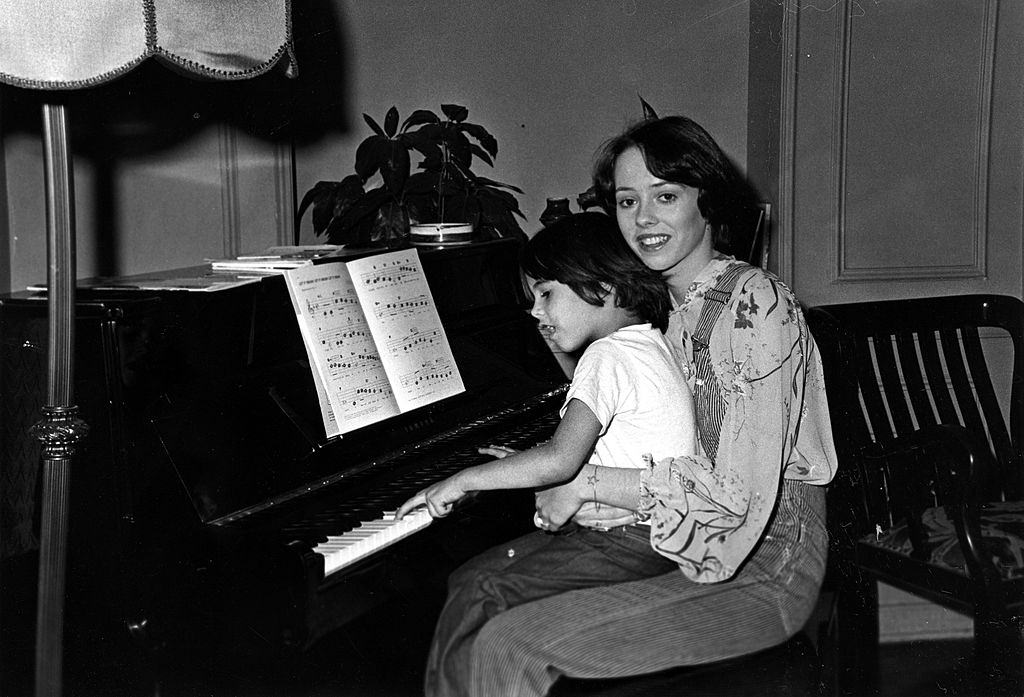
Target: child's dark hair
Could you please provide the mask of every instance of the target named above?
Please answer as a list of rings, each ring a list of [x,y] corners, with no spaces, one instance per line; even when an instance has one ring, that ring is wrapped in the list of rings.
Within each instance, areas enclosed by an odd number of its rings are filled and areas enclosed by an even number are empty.
[[[635,314],[639,320],[664,331],[671,308],[671,299],[666,281],[659,272],[649,269],[633,252],[625,242],[614,218],[603,213],[583,212],[560,218],[541,230],[526,243],[521,255],[521,269],[524,275],[536,280],[557,281],[568,286],[587,303],[602,307],[611,287],[616,290],[616,305]]]

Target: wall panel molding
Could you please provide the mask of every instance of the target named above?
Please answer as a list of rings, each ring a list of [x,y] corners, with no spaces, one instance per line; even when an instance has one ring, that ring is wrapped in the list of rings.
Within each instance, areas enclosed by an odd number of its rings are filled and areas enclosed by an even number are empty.
[[[290,142],[277,142],[274,147],[274,185],[276,220],[276,240],[279,245],[292,245],[295,241],[295,195],[294,152]]]
[[[994,63],[998,0],[986,0],[981,35],[981,46],[976,95],[978,121],[975,127],[975,154],[967,182],[973,189],[972,227],[964,234],[969,235],[973,256],[962,263],[923,265],[876,265],[868,267],[853,267],[848,260],[850,244],[846,222],[847,202],[848,149],[851,49],[854,40],[851,22],[852,11],[837,12],[836,72],[836,97],[833,116],[833,135],[830,167],[833,220],[831,226],[830,255],[836,262],[830,273],[830,283],[942,280],[987,277],[987,263],[989,163],[991,151],[990,137],[992,113]]]
[[[220,124],[218,129],[219,163],[221,177],[222,233],[223,256],[228,257],[238,256],[241,249],[241,237],[239,183],[239,173],[237,135],[233,127],[227,124]]]
[[[773,251],[776,261],[775,273],[782,279],[792,285],[795,260],[795,234],[793,222],[795,213],[796,122],[797,102],[797,59],[799,48],[798,36],[800,15],[796,4],[785,3],[782,38],[783,44],[783,64],[781,72],[781,87],[780,110],[778,209],[772,226],[776,229],[777,251]]]
[[[834,283],[841,278],[845,255],[845,239],[844,230],[846,198],[844,192],[846,180],[847,145],[846,138],[848,119],[851,36],[850,18],[851,12],[848,6],[842,5],[844,11],[834,13],[836,18],[833,72],[834,99],[831,117],[832,131],[828,175],[831,218],[829,226],[829,258],[836,262],[830,270],[830,282]]]

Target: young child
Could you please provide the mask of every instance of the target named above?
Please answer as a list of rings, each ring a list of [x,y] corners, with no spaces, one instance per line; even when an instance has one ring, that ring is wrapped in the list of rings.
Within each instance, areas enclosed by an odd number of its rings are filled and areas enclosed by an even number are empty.
[[[562,218],[537,233],[524,247],[520,265],[534,300],[532,310],[548,343],[565,353],[585,349],[576,366],[555,433],[549,441],[517,453],[494,447],[480,450],[499,458],[461,471],[420,491],[399,508],[397,518],[423,505],[434,518],[449,515],[454,504],[472,491],[518,488],[542,488],[572,480],[584,465],[643,469],[646,454],[656,459],[696,453],[696,431],[691,392],[662,335],[672,303],[662,274],[648,269],[627,246],[613,218],[602,213],[582,213]],[[534,520],[542,529],[557,529],[576,512],[567,510],[563,520]]]

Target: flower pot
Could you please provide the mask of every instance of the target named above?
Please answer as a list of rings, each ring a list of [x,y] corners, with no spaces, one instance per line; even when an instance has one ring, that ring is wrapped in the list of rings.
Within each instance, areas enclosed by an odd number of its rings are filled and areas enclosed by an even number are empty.
[[[430,223],[428,224],[415,224],[410,226],[410,240],[413,245],[429,246],[466,244],[472,241],[473,229],[472,224],[454,223]]]

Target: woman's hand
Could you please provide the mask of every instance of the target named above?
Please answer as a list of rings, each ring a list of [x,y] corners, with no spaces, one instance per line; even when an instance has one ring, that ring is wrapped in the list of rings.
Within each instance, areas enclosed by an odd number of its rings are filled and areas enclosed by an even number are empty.
[[[564,484],[540,490],[535,494],[536,515],[535,522],[542,529],[551,531],[560,529],[577,511],[583,502],[579,495],[573,480]]]
[[[460,486],[457,474],[436,483],[417,493],[403,504],[396,513],[396,519],[400,519],[414,509],[425,506],[432,518],[440,518],[448,515],[452,510],[454,505],[468,493]]]
[[[617,507],[604,504],[599,504],[586,500],[573,517],[573,521],[584,527],[599,529],[607,529],[629,524],[636,522],[636,516],[632,510]]]
[[[635,481],[636,471],[617,470],[597,467],[588,464],[583,466],[574,479],[564,484],[539,491],[535,496],[537,515],[540,521],[536,524],[544,530],[557,530],[571,518],[576,523],[584,527],[599,529],[607,529],[637,522],[632,509],[600,502],[595,498],[598,494],[598,486],[603,487],[601,499],[606,501],[609,491],[635,491],[638,487]],[[631,499],[630,495],[616,499],[619,504]]]

